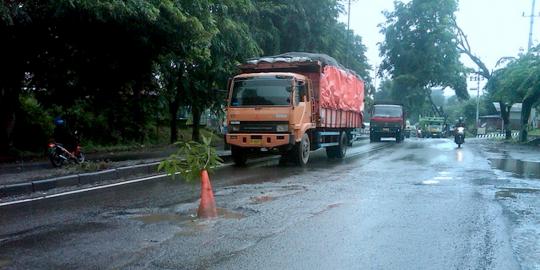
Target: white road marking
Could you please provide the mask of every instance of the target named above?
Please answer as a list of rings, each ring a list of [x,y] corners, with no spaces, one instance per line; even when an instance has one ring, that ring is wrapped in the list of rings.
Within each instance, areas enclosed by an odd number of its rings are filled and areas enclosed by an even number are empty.
[[[166,176],[166,174],[157,175],[138,179],[137,179],[120,182],[106,185],[98,186],[76,190],[59,193],[49,195],[45,195],[40,197],[25,199],[14,201],[0,203],[0,207],[24,203],[41,200],[58,197],[63,196],[80,193],[112,187],[117,186],[134,183],[151,180],[154,179]]]

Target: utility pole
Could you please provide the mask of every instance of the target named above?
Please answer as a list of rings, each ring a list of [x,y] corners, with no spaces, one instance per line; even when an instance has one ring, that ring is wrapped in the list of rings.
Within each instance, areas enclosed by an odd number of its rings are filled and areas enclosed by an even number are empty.
[[[536,17],[540,17],[537,15],[535,15],[535,4],[536,0],[532,0],[532,6],[530,15],[526,16],[524,11],[522,17],[529,17],[530,19],[529,40],[528,38],[528,52],[533,46],[533,36],[534,18]]]
[[[346,53],[346,62],[345,64],[347,68],[348,66],[349,52],[350,34],[350,14],[351,4],[351,0],[348,0],[348,8],[347,15],[348,13],[347,30],[347,36]]]

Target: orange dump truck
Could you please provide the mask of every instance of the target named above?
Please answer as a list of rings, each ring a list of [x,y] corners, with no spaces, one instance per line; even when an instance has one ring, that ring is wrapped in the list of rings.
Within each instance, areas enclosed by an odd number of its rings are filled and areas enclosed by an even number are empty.
[[[280,163],[291,161],[299,165],[307,165],[311,151],[325,147],[328,158],[344,158],[348,146],[352,145],[353,132],[362,126],[364,103],[364,81],[353,72],[342,67],[335,59],[323,54],[301,53],[284,53],[286,54],[253,59],[240,66],[240,73],[230,80],[227,107],[227,120],[228,130],[225,141],[230,145],[234,162],[238,165],[244,165],[250,153],[261,151],[272,151],[281,154]]]

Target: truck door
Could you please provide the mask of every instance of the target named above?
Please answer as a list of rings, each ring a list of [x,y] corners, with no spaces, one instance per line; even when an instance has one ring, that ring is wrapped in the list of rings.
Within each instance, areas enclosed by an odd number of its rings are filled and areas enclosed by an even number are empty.
[[[292,123],[294,127],[296,138],[302,135],[306,128],[305,125],[311,123],[312,110],[308,85],[306,81],[300,80],[296,80],[295,83],[293,98],[293,112]]]

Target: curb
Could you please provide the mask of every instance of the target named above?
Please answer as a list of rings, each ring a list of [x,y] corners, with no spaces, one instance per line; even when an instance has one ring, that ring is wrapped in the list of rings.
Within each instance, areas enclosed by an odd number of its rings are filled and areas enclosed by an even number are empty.
[[[159,162],[150,163],[123,167],[101,171],[88,173],[82,173],[32,181],[23,183],[4,185],[0,185],[0,199],[5,197],[29,194],[36,192],[44,192],[55,188],[79,186],[90,184],[96,184],[101,182],[122,179],[126,180],[135,177],[159,174],[157,170]],[[230,153],[219,156],[225,161],[230,160]]]

